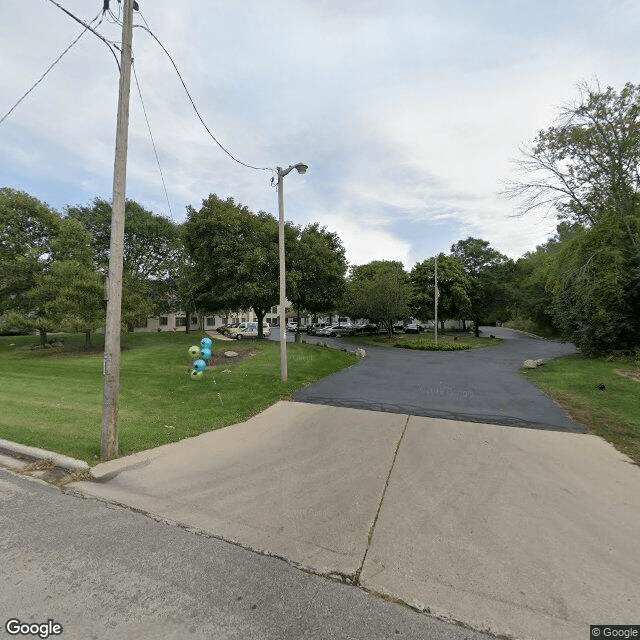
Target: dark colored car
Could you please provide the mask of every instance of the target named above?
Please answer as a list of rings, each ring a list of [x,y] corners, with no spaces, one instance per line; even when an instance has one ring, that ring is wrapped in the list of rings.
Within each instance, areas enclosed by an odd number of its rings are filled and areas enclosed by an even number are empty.
[[[418,323],[413,323],[406,325],[404,329],[406,333],[419,333],[425,330],[423,326]]]

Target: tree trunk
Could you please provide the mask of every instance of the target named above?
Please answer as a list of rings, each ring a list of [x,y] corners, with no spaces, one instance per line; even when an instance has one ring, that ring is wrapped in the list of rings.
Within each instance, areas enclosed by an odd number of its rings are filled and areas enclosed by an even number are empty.
[[[474,320],[473,318],[474,327],[475,337],[479,337],[479,321],[476,317]]]
[[[298,307],[297,312],[296,322],[295,341],[296,343],[300,343],[301,341],[300,324],[300,310]]]
[[[90,347],[91,345],[91,330],[87,330],[89,331],[85,331],[85,347]]]
[[[43,349],[47,341],[47,333],[45,330],[39,329],[40,341],[41,347],[42,345]]]
[[[257,317],[258,327],[258,339],[262,339],[264,336],[264,317],[266,314],[266,310],[258,307],[253,307],[255,313]]]

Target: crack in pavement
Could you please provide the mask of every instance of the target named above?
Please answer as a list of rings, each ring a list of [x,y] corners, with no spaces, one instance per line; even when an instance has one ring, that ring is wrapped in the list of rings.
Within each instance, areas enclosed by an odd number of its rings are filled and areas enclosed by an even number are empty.
[[[396,446],[393,459],[386,479],[384,487],[378,507],[368,534],[367,546],[363,555],[362,561],[358,569],[353,576],[353,584],[358,585],[360,584],[360,578],[372,540],[373,535],[381,509],[389,484],[390,480],[398,455],[400,447],[408,426],[411,416],[407,415],[405,423],[401,434]]]

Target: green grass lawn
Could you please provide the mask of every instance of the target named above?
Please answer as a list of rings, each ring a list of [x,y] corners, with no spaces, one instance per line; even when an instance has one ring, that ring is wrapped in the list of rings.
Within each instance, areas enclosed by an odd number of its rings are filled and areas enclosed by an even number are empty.
[[[576,420],[588,426],[591,432],[604,438],[640,465],[640,363],[633,360],[590,358],[577,355],[555,359],[541,367],[528,371],[525,375],[552,397]],[[638,379],[621,375],[617,371],[626,373]],[[604,385],[604,390],[599,390],[598,385]]]
[[[422,350],[438,350],[447,351],[473,349],[496,345],[504,341],[500,338],[478,337],[465,333],[448,331],[444,333],[438,332],[438,344],[435,343],[435,336],[433,331],[426,331],[420,334],[394,334],[390,340],[386,335],[346,337],[340,339],[360,344],[365,344]]]
[[[214,357],[219,358],[224,351],[233,350],[241,353],[241,360],[209,367],[201,380],[191,380],[188,375],[192,360],[186,351],[190,345],[199,343],[201,334],[167,333],[123,334],[119,402],[119,454],[125,455],[175,441],[245,420],[278,401],[290,397],[294,391],[355,363],[359,359],[352,354],[305,344],[288,344],[288,383],[280,382],[279,343],[270,341],[225,342],[214,339]],[[95,349],[87,351],[83,349],[84,335],[65,334],[65,348],[33,350],[29,347],[40,342],[36,336],[0,337],[0,407],[0,438],[65,454],[92,463],[97,462],[100,454],[103,382],[103,335],[94,335]]]

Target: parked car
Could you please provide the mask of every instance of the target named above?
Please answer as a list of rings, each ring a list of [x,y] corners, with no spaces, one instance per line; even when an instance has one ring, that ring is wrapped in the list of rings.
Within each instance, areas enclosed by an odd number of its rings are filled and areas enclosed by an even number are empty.
[[[290,331],[296,331],[298,328],[298,324],[294,322],[290,322],[292,323],[287,323],[287,330]]]
[[[400,332],[404,331],[405,328],[403,323],[401,322],[397,322],[393,324],[393,331],[396,332]]]
[[[228,335],[229,331],[233,328],[235,328],[241,323],[232,323],[230,324],[224,324],[217,328],[216,331],[221,334],[224,335]]]
[[[425,330],[425,329],[421,324],[417,323],[411,323],[407,325],[406,325],[404,329],[406,333],[419,333]]]
[[[245,322],[243,323],[239,323],[237,327],[230,329],[228,333],[229,337],[239,340],[247,338],[258,338],[258,322]],[[263,325],[263,337],[270,336],[271,330],[268,324]]]
[[[356,331],[354,325],[348,324],[343,324],[339,325],[333,325],[326,327],[318,332],[317,335],[322,335],[338,337],[346,335],[355,335]]]
[[[323,329],[330,326],[329,324],[325,323],[313,323],[315,324],[311,324],[306,327],[306,331],[308,335],[318,335],[318,332]]]
[[[371,323],[356,323],[354,326],[356,334],[374,334],[378,333],[378,325]]]

